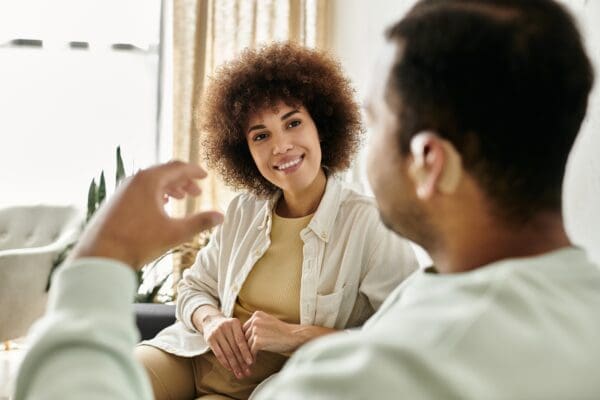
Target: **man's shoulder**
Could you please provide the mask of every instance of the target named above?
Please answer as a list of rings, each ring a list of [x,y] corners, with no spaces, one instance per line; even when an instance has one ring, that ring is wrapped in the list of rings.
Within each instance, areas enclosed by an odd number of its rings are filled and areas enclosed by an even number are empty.
[[[592,285],[587,289],[584,277],[596,277],[592,264],[577,263],[570,265],[582,267],[566,285],[552,273],[549,279],[542,278],[551,271],[565,271],[569,267],[563,261],[580,259],[567,251],[565,260],[554,256],[496,266],[471,273],[448,276],[432,276],[420,272],[404,290],[392,294],[391,302],[372,318],[373,322],[356,332],[335,334],[308,344],[293,357],[280,382],[291,393],[296,389],[317,397],[320,387],[346,398],[488,398],[499,386],[506,398],[570,398],[569,394],[580,393],[582,399],[600,390],[600,384],[592,372],[600,353],[597,333],[600,329],[600,294],[593,294]],[[514,382],[528,382],[525,387]],[[527,269],[538,267],[533,273]]]
[[[427,393],[428,398],[454,398],[446,387],[440,388],[437,382],[441,382],[441,364],[432,361],[437,358],[434,354],[437,350],[415,345],[421,342],[418,337],[392,337],[392,332],[388,335],[383,335],[360,331],[345,332],[327,336],[304,346],[291,359],[274,383],[272,397],[267,396],[264,398],[287,398],[291,399],[310,398],[382,399],[403,397],[408,398],[418,398]],[[428,385],[422,386],[424,377]]]

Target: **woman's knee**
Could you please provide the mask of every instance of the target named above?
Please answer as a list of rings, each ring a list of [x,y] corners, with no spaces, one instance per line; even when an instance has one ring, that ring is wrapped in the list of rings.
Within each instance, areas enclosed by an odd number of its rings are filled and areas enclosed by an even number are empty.
[[[151,346],[143,345],[135,347],[134,356],[146,370],[152,386],[154,394],[156,400],[186,400],[195,398],[195,385],[194,380],[193,367],[190,359],[170,354]]]

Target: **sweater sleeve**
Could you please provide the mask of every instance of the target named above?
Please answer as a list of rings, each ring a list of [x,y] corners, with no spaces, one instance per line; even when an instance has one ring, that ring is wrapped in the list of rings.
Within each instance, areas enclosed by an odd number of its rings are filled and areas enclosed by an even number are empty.
[[[14,398],[18,400],[43,398],[48,399],[152,399],[152,393],[146,374],[133,357],[133,347],[140,337],[135,326],[132,303],[135,289],[135,274],[131,268],[119,262],[98,258],[88,258],[78,260],[61,268],[55,278],[49,297],[47,312],[34,326],[30,332],[28,340],[31,346],[24,358],[17,377]]]

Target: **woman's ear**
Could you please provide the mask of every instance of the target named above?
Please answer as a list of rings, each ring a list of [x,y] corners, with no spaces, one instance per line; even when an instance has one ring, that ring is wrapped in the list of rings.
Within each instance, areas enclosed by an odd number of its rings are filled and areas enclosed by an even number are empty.
[[[462,165],[460,156],[454,147],[451,143],[439,137],[436,133],[427,131],[416,134],[411,141],[411,156],[409,160],[409,173],[415,185],[417,196],[423,200],[430,199],[437,192],[448,194],[452,193],[456,190],[462,174]]]

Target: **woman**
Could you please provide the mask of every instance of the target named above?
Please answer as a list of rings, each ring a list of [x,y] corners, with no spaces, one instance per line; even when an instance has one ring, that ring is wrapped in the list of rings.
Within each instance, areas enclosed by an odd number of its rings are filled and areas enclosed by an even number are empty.
[[[226,212],[225,221],[214,233],[180,283],[177,310],[178,322],[136,349],[137,356],[148,370],[157,399],[190,399],[204,395],[219,395],[237,399],[248,398],[258,384],[281,369],[290,354],[303,344],[320,336],[362,324],[380,306],[387,294],[418,267],[409,242],[397,237],[383,226],[373,201],[343,186],[333,175],[348,168],[360,142],[362,131],[359,112],[348,80],[343,77],[340,66],[324,54],[291,44],[276,44],[253,51],[247,51],[238,59],[221,68],[207,89],[199,114],[199,130],[206,134],[203,141],[207,162],[230,186],[249,192],[234,199]]]

